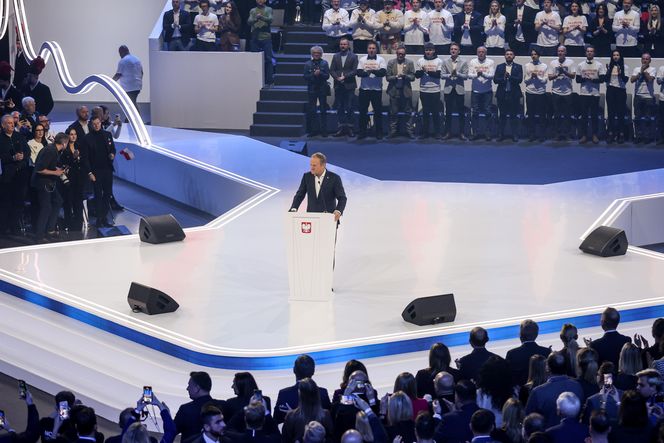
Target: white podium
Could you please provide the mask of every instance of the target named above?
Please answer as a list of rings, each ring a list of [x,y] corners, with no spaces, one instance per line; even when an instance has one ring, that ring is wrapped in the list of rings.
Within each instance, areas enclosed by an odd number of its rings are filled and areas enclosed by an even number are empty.
[[[290,295],[288,300],[305,301],[329,301],[332,294],[332,286],[336,225],[334,214],[324,213],[289,212],[286,217],[286,236]]]

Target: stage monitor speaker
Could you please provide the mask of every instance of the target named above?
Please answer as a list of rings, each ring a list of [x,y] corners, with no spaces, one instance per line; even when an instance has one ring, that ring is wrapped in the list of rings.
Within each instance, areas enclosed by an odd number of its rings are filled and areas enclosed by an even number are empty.
[[[407,305],[402,314],[402,318],[407,322],[420,326],[429,325],[446,322],[451,322],[455,320],[456,314],[456,307],[453,294],[445,294],[441,295],[417,298]]]
[[[600,226],[591,232],[582,243],[579,247],[583,252],[604,257],[624,255],[627,251],[628,243],[626,235],[624,230],[607,226]]]
[[[186,236],[176,219],[170,214],[156,216],[146,217],[140,218],[139,229],[139,234],[141,241],[149,243],[156,244],[178,241],[182,241]]]
[[[156,289],[134,282],[132,281],[127,299],[130,306],[133,312],[140,312],[151,315],[173,312],[179,308],[179,304],[168,295]]]

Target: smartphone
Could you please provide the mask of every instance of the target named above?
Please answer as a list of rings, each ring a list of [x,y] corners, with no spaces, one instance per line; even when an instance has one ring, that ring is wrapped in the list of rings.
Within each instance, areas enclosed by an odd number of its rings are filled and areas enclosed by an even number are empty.
[[[69,419],[70,414],[70,410],[69,405],[67,401],[61,401],[59,404],[58,412],[61,419],[61,420],[65,420]]]
[[[263,397],[262,395],[262,391],[259,389],[255,389],[253,395],[258,401],[262,401]]]
[[[143,389],[143,402],[147,404],[151,404],[153,400],[153,394],[152,387],[150,386],[144,386]]]
[[[607,387],[612,387],[613,385],[613,378],[612,374],[604,374],[604,386]]]
[[[0,428],[4,428],[6,423],[5,420],[5,414],[3,410],[0,410]]]
[[[26,398],[27,386],[25,381],[24,380],[20,380],[18,381],[19,391],[19,395],[21,399],[25,399]]]

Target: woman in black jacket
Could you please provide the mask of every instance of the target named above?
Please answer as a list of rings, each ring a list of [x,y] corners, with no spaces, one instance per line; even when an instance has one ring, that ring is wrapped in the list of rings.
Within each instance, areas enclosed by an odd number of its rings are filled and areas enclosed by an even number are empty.
[[[591,36],[589,43],[595,47],[595,55],[598,57],[605,57],[609,56],[611,49],[611,44],[614,43],[614,35],[612,29],[612,21],[609,17],[607,8],[605,3],[597,4],[595,16],[589,22],[589,32]]]
[[[618,143],[623,143],[625,138],[625,120],[627,115],[626,92],[626,85],[628,81],[627,69],[624,64],[624,60],[619,50],[614,50],[611,55],[610,63],[607,65],[606,78],[606,102],[608,114],[607,120],[608,128],[607,143],[613,142],[617,139]]]
[[[62,180],[62,190],[65,227],[70,231],[81,231],[83,224],[83,190],[90,171],[85,144],[81,143],[77,140],[77,133],[74,128],[70,128],[67,132],[69,139],[66,147],[62,152],[60,159],[61,166],[65,169],[65,175],[69,181]]]

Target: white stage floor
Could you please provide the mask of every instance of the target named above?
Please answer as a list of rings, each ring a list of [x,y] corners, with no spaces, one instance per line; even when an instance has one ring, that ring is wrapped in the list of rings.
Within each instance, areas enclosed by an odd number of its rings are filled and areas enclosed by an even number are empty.
[[[660,314],[656,307],[664,304],[664,261],[656,254],[642,254],[632,250],[622,257],[603,259],[579,252],[580,237],[615,199],[664,191],[664,171],[656,170],[539,186],[397,182],[383,182],[335,167],[332,157],[329,168],[342,175],[349,200],[338,238],[333,300],[329,303],[289,302],[284,240],[284,216],[303,172],[309,169],[307,158],[243,137],[152,127],[152,135],[155,145],[256,182],[264,192],[254,206],[229,213],[205,227],[190,229],[184,242],[159,245],[142,244],[135,236],[0,251],[0,277],[3,290],[176,357],[202,365],[223,368],[289,368],[295,354],[311,352],[322,362],[342,361],[349,358],[374,357],[426,349],[432,341],[440,339],[451,345],[466,343],[466,331],[478,324],[494,330],[493,337],[513,336],[514,330],[499,327],[516,325],[524,318],[538,318],[545,333],[558,329],[564,320],[590,326],[604,306],[637,309],[628,318],[649,318]],[[421,328],[401,321],[400,312],[412,298],[454,292],[458,311],[456,322]],[[131,313],[125,298],[132,280],[162,290],[177,300],[181,308],[173,314],[153,316]]]

